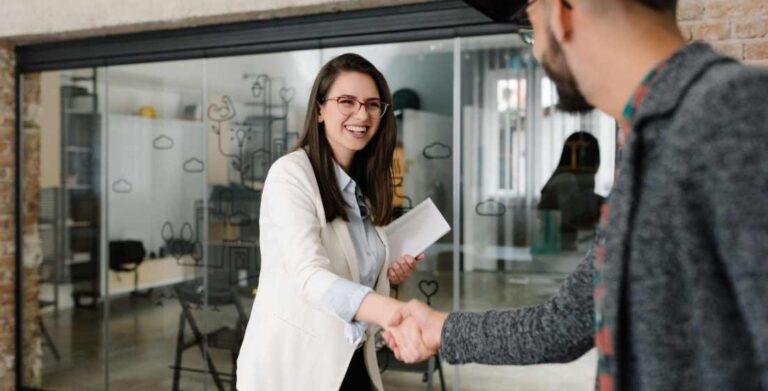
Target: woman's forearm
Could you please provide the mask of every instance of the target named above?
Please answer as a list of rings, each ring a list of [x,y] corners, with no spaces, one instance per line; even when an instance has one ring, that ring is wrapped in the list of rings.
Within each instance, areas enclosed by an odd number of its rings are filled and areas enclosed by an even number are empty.
[[[362,301],[355,316],[355,320],[379,325],[383,327],[387,325],[395,313],[402,305],[402,303],[392,298],[371,292]]]

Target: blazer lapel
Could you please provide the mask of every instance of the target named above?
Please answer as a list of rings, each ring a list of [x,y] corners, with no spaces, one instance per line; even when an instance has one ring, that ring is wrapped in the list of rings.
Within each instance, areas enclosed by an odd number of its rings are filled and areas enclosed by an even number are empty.
[[[359,260],[355,251],[349,231],[346,222],[341,219],[336,219],[330,225],[337,236],[348,265],[353,283],[360,283]],[[374,227],[385,248],[385,260],[382,268],[380,272],[374,289],[379,293],[388,295],[390,290],[387,274],[390,264],[390,254],[388,242],[383,227]]]
[[[383,266],[379,274],[375,289],[378,292],[389,296],[389,290],[390,288],[388,280],[387,274],[390,264],[390,254],[388,242],[385,232],[383,227],[376,226],[375,229],[381,241],[384,245],[385,251],[385,258]]]
[[[359,261],[355,250],[352,241],[346,222],[342,219],[335,219],[331,224],[332,227],[338,238],[346,259],[351,275],[352,281],[356,283],[360,283]]]

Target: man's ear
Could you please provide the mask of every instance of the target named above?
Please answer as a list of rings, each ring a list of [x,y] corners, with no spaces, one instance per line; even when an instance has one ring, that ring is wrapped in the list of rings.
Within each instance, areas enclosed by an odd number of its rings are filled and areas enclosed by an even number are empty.
[[[573,11],[570,3],[566,3],[567,0],[552,0],[550,7],[549,20],[552,32],[559,43],[562,44],[570,41],[573,31]]]

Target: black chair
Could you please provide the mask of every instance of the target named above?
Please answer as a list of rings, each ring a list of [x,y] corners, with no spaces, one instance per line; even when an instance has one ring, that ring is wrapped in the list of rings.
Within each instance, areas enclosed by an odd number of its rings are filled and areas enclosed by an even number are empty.
[[[217,287],[209,281],[209,290],[207,296],[201,280],[175,284],[174,290],[182,309],[179,319],[179,325],[174,363],[171,367],[173,371],[173,380],[172,391],[179,391],[180,371],[187,371],[199,373],[206,373],[204,369],[187,368],[182,366],[182,355],[185,350],[197,346],[218,390],[225,391],[224,383],[228,382],[232,391],[236,390],[236,360],[248,320],[247,314],[239,298],[239,291],[237,286],[229,288]],[[237,312],[237,319],[234,325],[221,327],[209,332],[202,332],[193,314],[193,305],[200,309],[206,303],[215,311],[224,306],[233,305]],[[218,371],[206,348],[229,350],[231,359],[233,373],[223,373]],[[185,341],[185,329],[188,324],[193,336],[192,341]]]
[[[134,289],[131,293],[131,296],[138,296],[149,297],[151,289],[143,293],[138,291],[138,268],[144,260],[146,256],[146,251],[141,241],[131,240],[117,240],[109,242],[109,269],[118,272],[130,272],[134,274]]]
[[[393,351],[387,346],[382,343],[382,347],[377,349],[377,356],[380,367],[380,372],[382,373],[387,370],[421,373],[423,373],[423,377],[422,381],[427,383],[427,390],[432,391],[432,386],[433,374],[436,369],[440,380],[441,390],[445,391],[445,386],[444,379],[439,352],[428,360],[420,363],[408,364],[401,361],[396,358]],[[421,280],[419,283],[419,290],[425,296],[427,304],[431,306],[431,297],[435,295],[439,288],[439,283],[435,280]],[[376,338],[382,338],[380,335]]]

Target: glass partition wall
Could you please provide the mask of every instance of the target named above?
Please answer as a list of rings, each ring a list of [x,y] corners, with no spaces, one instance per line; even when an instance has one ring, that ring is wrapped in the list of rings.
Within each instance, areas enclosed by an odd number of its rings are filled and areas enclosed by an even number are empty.
[[[46,72],[23,75],[25,168],[32,171],[34,185],[24,195],[34,206],[26,215],[35,222],[25,234],[25,243],[40,253],[34,271],[40,282],[36,301],[27,301],[26,315],[36,317],[35,328],[25,328],[25,343],[36,344],[36,361],[24,365],[42,374],[42,383],[24,385],[53,390],[158,388],[229,390],[240,339],[258,288],[260,263],[258,218],[263,182],[271,163],[291,149],[301,132],[312,82],[321,65],[341,53],[354,52],[365,56],[385,74],[394,95],[393,109],[398,121],[398,143],[394,159],[395,209],[399,216],[430,197],[454,230],[431,247],[412,278],[394,290],[399,299],[420,298],[441,311],[507,309],[541,303],[550,297],[584,254],[594,234],[595,214],[612,184],[616,124],[604,114],[566,115],[555,110],[556,91],[532,57],[530,49],[515,34],[362,46]],[[423,389],[425,380],[439,386],[441,375],[447,389],[504,389],[514,383],[522,389],[592,389],[595,357],[588,355],[571,365],[522,367],[442,366],[427,377],[427,367],[400,366],[382,349],[379,359],[387,389]]]
[[[201,60],[117,66],[107,69],[106,170],[107,213],[106,250],[109,271],[106,277],[107,307],[107,384],[109,389],[148,388],[171,388],[174,377],[169,375],[179,366],[203,370],[201,355],[189,349],[181,366],[175,362],[178,336],[181,330],[182,308],[175,291],[179,286],[201,288],[196,298],[202,312],[207,311],[203,278],[208,264],[204,248],[204,220],[201,212],[206,194],[205,124],[201,115],[204,103],[204,66]],[[186,389],[204,389],[206,376],[193,371],[181,379],[193,381],[180,383]],[[192,341],[193,334],[187,331],[185,343]],[[204,330],[207,325],[201,322],[199,326]]]
[[[466,38],[461,40],[460,108],[461,112],[461,224],[459,299],[457,305],[462,311],[482,311],[494,309],[511,309],[539,304],[550,298],[587,252],[593,240],[600,208],[612,185],[615,154],[616,124],[610,117],[597,111],[583,115],[571,115],[556,110],[557,94],[555,87],[532,56],[531,50],[516,36],[503,35],[488,37]],[[495,384],[525,384],[524,389],[589,389],[594,387],[595,354],[591,352],[572,364],[523,367],[494,367],[468,366],[462,372],[462,386],[472,387],[484,383],[490,389],[500,389]]]

